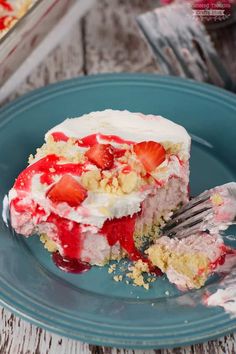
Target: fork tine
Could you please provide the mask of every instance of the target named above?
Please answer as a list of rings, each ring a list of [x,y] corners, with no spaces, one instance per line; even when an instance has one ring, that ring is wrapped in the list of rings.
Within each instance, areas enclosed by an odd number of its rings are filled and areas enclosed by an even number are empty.
[[[202,213],[211,209],[211,206],[209,206],[205,203],[203,203],[201,204],[196,206],[190,209],[189,209],[183,214],[177,216],[173,215],[175,216],[167,223],[163,229],[164,231],[168,231],[168,230],[177,226],[182,223],[182,222],[190,219],[195,216],[199,215],[199,217]]]
[[[162,230],[162,233],[170,237],[183,238],[200,231],[207,232],[216,227],[225,228],[232,224],[236,223],[236,182],[231,182],[220,186],[215,187],[202,193],[198,196],[194,198],[188,203],[176,212],[174,213],[172,217],[167,223]],[[214,195],[218,195],[224,199],[225,198],[231,202],[230,204],[225,203],[226,209],[222,211],[225,216],[224,223],[222,224],[223,220],[219,220],[221,224],[214,218],[216,205],[210,197]],[[218,206],[224,208],[224,203]]]
[[[199,232],[199,225],[202,223],[198,223],[193,227],[191,228],[181,229],[177,231],[173,232],[172,230],[169,232],[165,233],[165,235],[171,238],[175,238],[182,239],[195,234],[195,233]],[[207,233],[207,230],[206,231]]]
[[[210,195],[209,191],[202,192],[199,196],[192,198],[189,202],[174,213],[172,218],[176,217],[184,213],[198,205],[203,203],[210,199]]]
[[[167,233],[172,232],[173,234],[173,232],[177,233],[179,230],[184,229],[190,229],[194,226],[200,224],[205,218],[211,214],[212,214],[212,210],[211,208],[207,208],[202,211],[194,216],[185,220],[173,227],[171,226],[163,229],[164,234],[166,231]]]

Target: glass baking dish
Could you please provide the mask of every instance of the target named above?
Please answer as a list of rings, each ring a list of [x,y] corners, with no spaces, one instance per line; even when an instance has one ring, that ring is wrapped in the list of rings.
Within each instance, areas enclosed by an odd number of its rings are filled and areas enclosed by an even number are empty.
[[[23,17],[20,18],[13,27],[9,29],[7,33],[0,39],[0,96],[2,96],[3,91],[1,91],[6,86],[6,82],[18,71],[20,71],[19,67],[26,63],[31,57],[31,53],[35,51],[36,47],[40,47],[39,43],[43,43],[45,37],[47,40],[47,35],[55,26],[54,30],[64,19],[64,28],[69,27],[72,21],[68,19],[65,24],[66,13],[72,20],[81,17],[88,9],[92,5],[93,1],[89,0],[37,0]],[[43,49],[39,55],[43,58],[44,53]],[[53,43],[49,43],[48,46],[53,47]],[[12,86],[14,86],[16,74],[14,76],[14,80]],[[54,33],[54,42],[56,42],[56,37]],[[61,35],[62,31],[58,31]],[[57,42],[59,42],[59,37]]]

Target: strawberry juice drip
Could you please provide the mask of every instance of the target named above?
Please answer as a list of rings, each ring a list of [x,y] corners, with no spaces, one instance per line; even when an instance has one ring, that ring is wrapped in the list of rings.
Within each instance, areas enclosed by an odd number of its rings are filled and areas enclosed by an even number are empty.
[[[222,255],[218,257],[215,261],[210,263],[210,268],[211,270],[215,270],[218,266],[222,266],[225,262],[227,254],[228,255],[236,255],[236,250],[233,249],[225,245],[221,245]]]
[[[60,174],[70,173],[76,175],[81,175],[86,167],[85,165],[79,164],[68,163],[58,164],[61,158],[53,154],[47,156],[32,164],[22,171],[18,177],[15,183],[14,188],[18,190],[29,190],[31,186],[32,177],[37,173],[41,174],[40,179],[41,183],[49,184],[53,183],[53,176]]]
[[[137,261],[141,259],[144,262],[148,264],[150,272],[158,276],[162,275],[162,272],[158,268],[153,266],[151,262],[136,248],[133,235],[134,235],[135,224],[137,215],[133,215],[132,217],[128,216],[123,217],[119,219],[107,220],[104,224],[101,230],[102,234],[106,235],[109,246],[114,246],[118,241],[121,246],[128,254],[129,259],[132,261]]]
[[[210,267],[212,271],[213,270],[217,268],[219,266],[224,264],[225,262],[226,254],[224,254],[222,255],[215,260],[215,261],[210,263]]]
[[[133,237],[136,217],[135,216],[131,217],[123,217],[119,219],[107,220],[104,224],[101,231],[102,234],[106,235],[107,240],[109,245],[113,246],[119,241],[121,246],[129,255],[132,260],[136,260],[140,255],[139,251],[137,250],[135,246]]]
[[[52,255],[52,259],[56,266],[63,271],[69,273],[74,273],[78,274],[83,273],[89,270],[91,267],[89,264],[76,259],[72,259],[67,257],[62,257],[59,252],[54,252]]]
[[[69,139],[70,138],[63,133],[61,132],[55,132],[51,134],[53,138],[54,141],[57,142],[62,141],[67,142]]]
[[[54,214],[50,214],[50,215],[47,220],[47,222],[52,223],[56,226],[57,230],[57,236],[59,240],[59,242],[63,250],[63,255],[64,257],[79,259],[81,250],[83,245],[83,241],[81,235],[80,228],[80,224],[79,224],[75,222],[58,216],[58,215]]]
[[[107,143],[128,144],[134,144],[134,142],[132,141],[126,140],[119,137],[115,135],[106,135],[98,133],[96,134],[89,135],[80,139],[77,139],[75,143],[79,146],[82,147],[87,148],[99,143],[100,143],[100,140],[104,140]],[[65,141],[65,142],[69,140],[69,137],[64,134],[65,133],[59,132],[54,132],[51,134],[53,137],[54,141],[58,142],[59,141]]]

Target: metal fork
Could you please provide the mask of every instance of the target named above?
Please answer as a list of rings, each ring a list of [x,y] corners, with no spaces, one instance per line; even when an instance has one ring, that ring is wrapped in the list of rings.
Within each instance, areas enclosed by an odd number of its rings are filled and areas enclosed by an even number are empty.
[[[232,91],[236,91],[236,83],[232,81],[231,76],[227,69],[223,64],[219,57],[209,36],[204,26],[197,18],[193,18],[193,11],[189,3],[183,1],[180,3],[175,3],[171,5],[160,7],[152,11],[142,14],[137,17],[137,23],[154,54],[158,64],[160,73],[170,75],[174,75],[211,83],[225,88]]]
[[[173,214],[171,218],[163,228],[162,230],[162,234],[174,238],[182,239],[201,231],[211,233],[226,229],[230,224],[236,224],[236,182],[231,182],[205,191],[199,195],[193,198],[186,204]]]

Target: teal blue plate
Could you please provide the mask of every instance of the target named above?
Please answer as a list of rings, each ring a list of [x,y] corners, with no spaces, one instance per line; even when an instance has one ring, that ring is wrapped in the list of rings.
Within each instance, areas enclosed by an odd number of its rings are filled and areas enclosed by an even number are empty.
[[[160,348],[184,345],[208,340],[236,330],[236,319],[231,318],[221,307],[208,308],[203,305],[202,297],[206,291],[217,289],[219,280],[214,276],[203,289],[186,293],[181,293],[163,277],[159,278],[149,291],[121,283],[117,283],[112,280],[112,274],[108,274],[107,268],[94,268],[90,271],[81,275],[66,274],[57,269],[52,262],[50,256],[43,248],[36,236],[27,240],[12,233],[1,219],[0,230],[0,303],[15,313],[35,324],[64,336],[95,344],[120,347],[139,348]],[[236,99],[234,95],[211,86],[181,79],[151,75],[133,74],[122,74],[87,77],[64,82],[35,91],[19,99],[0,110],[0,196],[2,200],[13,183],[16,176],[26,166],[27,156],[43,143],[44,132],[67,117],[79,116],[90,111],[102,110],[106,108],[123,109],[163,115],[184,126],[192,134],[191,181],[192,194],[196,194],[207,188],[236,179]],[[231,241],[232,245],[236,247],[236,242]]]

